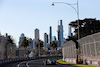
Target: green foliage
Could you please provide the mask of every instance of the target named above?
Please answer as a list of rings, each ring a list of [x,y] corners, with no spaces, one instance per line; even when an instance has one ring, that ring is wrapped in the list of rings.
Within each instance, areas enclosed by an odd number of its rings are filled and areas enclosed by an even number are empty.
[[[21,45],[22,47],[26,47],[29,46],[29,42],[28,38],[24,37],[23,39],[22,37]]]
[[[14,44],[14,40],[10,35],[7,37],[7,41],[10,43]]]
[[[87,19],[79,20],[79,26],[78,28],[77,20],[70,23],[69,25],[74,28],[75,28],[75,32],[74,30],[75,34],[76,39],[77,38],[78,30],[79,27],[80,38],[84,37],[85,36],[90,35],[95,33],[100,32],[100,21],[95,19],[89,18],[91,19]]]
[[[67,37],[66,41],[70,41],[71,40],[75,42],[76,44],[76,48],[78,48],[79,47],[76,36],[75,34],[73,37],[68,36],[68,39]]]
[[[81,64],[77,64],[65,62],[64,63],[62,59],[60,59],[56,61],[59,62],[57,63],[64,64],[73,66],[82,67],[96,67],[94,66]]]
[[[43,47],[43,42],[41,40],[37,40],[39,41],[36,43],[36,48],[38,48],[41,47],[39,48]]]
[[[51,41],[53,42],[50,44],[50,47],[54,48],[52,49],[57,48],[57,43],[55,41]]]

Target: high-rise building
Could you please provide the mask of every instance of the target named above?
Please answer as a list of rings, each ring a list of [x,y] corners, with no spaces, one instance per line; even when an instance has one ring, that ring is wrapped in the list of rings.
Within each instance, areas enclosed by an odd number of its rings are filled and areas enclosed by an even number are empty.
[[[52,41],[56,41],[56,36],[53,36]]]
[[[69,27],[68,36],[72,37],[71,28],[70,24],[68,27],[68,29]]]
[[[48,37],[47,33],[44,33],[44,47],[46,47],[47,49]]]
[[[33,41],[33,49],[36,49],[36,42],[34,38]]]
[[[33,41],[30,37],[29,42],[29,46],[27,47],[32,48],[33,48]]]
[[[22,39],[26,36],[22,33],[19,39],[19,49],[20,47],[21,43]]]
[[[35,29],[35,41],[38,41],[39,39],[39,30],[37,29]]]
[[[6,39],[8,37],[8,33],[7,32],[4,36]]]
[[[50,25],[49,30],[49,44],[51,44],[52,40],[52,27]]]
[[[59,47],[64,43],[63,40],[63,29],[62,20],[60,20],[59,23],[58,28],[58,32],[57,30],[58,34],[58,47]]]

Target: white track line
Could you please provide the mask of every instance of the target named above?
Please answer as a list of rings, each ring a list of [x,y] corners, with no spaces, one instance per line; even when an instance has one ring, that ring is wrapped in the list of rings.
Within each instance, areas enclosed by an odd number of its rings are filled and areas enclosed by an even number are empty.
[[[11,67],[15,67],[15,65],[19,64],[17,63],[16,63]]]
[[[26,66],[29,67],[30,67],[29,64],[31,61],[34,61],[32,60],[28,62],[26,62]],[[25,61],[21,62],[17,65],[17,67],[21,66],[19,65],[25,62]]]
[[[34,60],[32,60],[28,62],[27,61],[26,66],[29,67],[31,66],[27,65]]]
[[[29,64],[28,66],[29,62],[28,63],[27,61],[26,66],[29,67]]]
[[[17,65],[17,67],[21,66],[19,65],[25,62],[25,61],[21,62]]]
[[[20,63],[16,66],[19,67],[21,63]]]

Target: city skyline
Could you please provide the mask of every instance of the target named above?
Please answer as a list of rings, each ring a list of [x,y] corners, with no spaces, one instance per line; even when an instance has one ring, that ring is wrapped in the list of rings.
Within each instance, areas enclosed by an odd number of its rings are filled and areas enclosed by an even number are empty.
[[[68,34],[68,22],[69,24],[72,20],[73,21],[77,20],[77,16],[75,12],[70,6],[62,4],[55,4],[55,6],[53,7],[51,6],[52,2],[63,2],[72,3],[76,3],[77,0],[47,0],[35,0],[37,1],[29,0],[0,0],[0,30],[1,34],[4,35],[6,33],[10,34],[11,35],[12,35],[16,42],[16,44],[18,43],[20,34],[23,33],[28,37],[33,39],[35,38],[34,35],[34,29],[38,28],[40,31],[40,39],[44,40],[43,39],[43,34],[46,33],[44,32],[49,33],[49,26],[52,26],[52,36],[57,36],[57,30],[58,20],[62,19],[63,21],[64,33],[64,37],[66,38]],[[98,21],[100,18],[99,14],[100,10],[100,7],[97,6],[100,6],[99,1],[83,0],[85,1],[79,1],[79,15],[80,15],[79,19],[90,18],[96,18]],[[66,33],[66,37],[65,35]]]
[[[63,38],[64,38],[63,35],[63,30],[64,32],[63,28],[63,24],[62,20],[59,20],[58,29],[57,33],[58,31],[58,47],[62,47],[60,46],[64,43]]]
[[[0,0],[0,67],[38,67],[42,66],[43,67],[48,67],[52,65],[52,67],[66,67],[64,66],[73,67],[79,67],[77,66],[84,67],[100,67],[100,17],[99,13],[100,11],[100,7],[99,0]]]
[[[35,41],[38,41],[40,38],[39,31],[40,30],[36,28],[34,32],[35,33],[34,38],[35,36]]]
[[[49,30],[49,34],[48,41],[49,39],[49,44],[51,44],[52,40],[52,27],[50,25]]]

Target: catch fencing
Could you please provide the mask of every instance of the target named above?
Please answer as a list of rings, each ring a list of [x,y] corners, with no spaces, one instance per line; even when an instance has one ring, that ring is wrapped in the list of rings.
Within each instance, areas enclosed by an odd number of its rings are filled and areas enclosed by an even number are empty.
[[[62,47],[63,57],[63,61],[74,63],[76,63],[76,56],[77,58],[76,53],[76,44],[72,41],[68,41],[68,42],[63,44],[61,47]]]
[[[96,66],[100,66],[100,31],[99,33],[93,34],[82,38],[78,40],[80,47],[80,54],[79,55],[81,59],[82,59],[84,64],[95,65]]]

